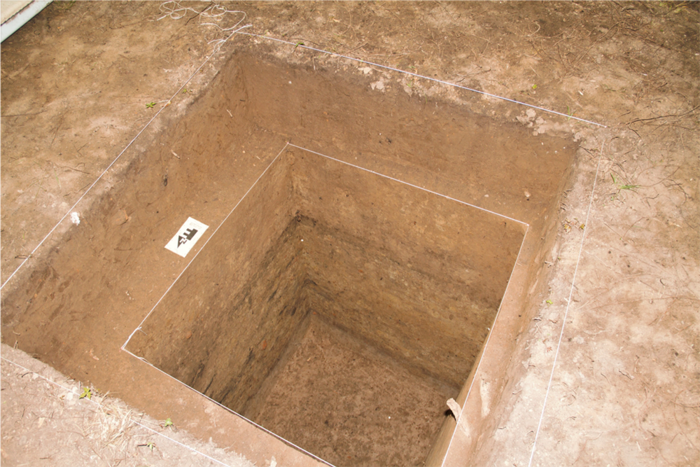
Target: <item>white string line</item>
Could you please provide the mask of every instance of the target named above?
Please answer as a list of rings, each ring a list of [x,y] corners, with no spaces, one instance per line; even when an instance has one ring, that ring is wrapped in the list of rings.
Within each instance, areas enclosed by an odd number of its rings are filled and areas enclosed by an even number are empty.
[[[336,467],[334,465],[299,446],[249,419],[203,393],[197,390],[178,379],[154,365],[144,358],[139,356],[124,348],[122,350],[138,360],[142,362],[190,390],[203,397],[225,410],[278,439],[286,444],[315,459],[320,462],[332,467]]]
[[[141,330],[143,324],[154,311],[180,278],[204,249],[212,238],[214,237],[219,230],[240,204],[247,196],[276,161],[289,144],[288,142],[285,145],[255,181],[248,189],[231,210],[207,239],[202,246],[196,253],[163,294],[144,318],[139,325],[130,335],[126,342],[122,345],[121,349],[124,351],[126,346],[137,331]]]
[[[460,412],[459,419],[456,419],[456,424],[444,455],[441,467],[444,467],[446,461],[451,447],[458,429],[458,425],[464,416],[464,412],[475,382],[479,373],[488,345],[498,323],[498,318],[508,293],[508,289],[510,285],[524,245],[529,228],[529,225],[527,225],[526,231],[521,242],[520,248],[506,286],[503,297],[493,321],[490,331],[483,346],[480,357],[475,370],[466,396]]]
[[[212,3],[203,10],[199,11],[190,7],[183,7],[179,0],[170,0],[160,4],[159,9],[163,15],[155,21],[159,21],[169,16],[172,20],[178,20],[186,17],[188,11],[196,14],[199,18],[199,24],[204,25],[211,25],[225,32],[232,31],[245,19],[246,15],[245,11],[235,10],[230,10],[217,3]],[[217,21],[224,17],[228,13],[242,14],[244,17],[231,27],[223,28],[215,23],[203,23],[200,18],[210,18]]]
[[[155,21],[159,21],[168,17],[174,20],[178,20],[187,16],[188,12],[193,12],[198,17],[199,25],[204,26],[213,26],[224,32],[234,31],[245,19],[247,15],[244,11],[236,10],[229,10],[217,3],[212,3],[201,11],[188,7],[183,7],[178,0],[170,0],[163,3],[159,6],[159,11],[164,14]],[[224,28],[213,22],[202,22],[202,18],[209,18],[215,21],[219,21],[225,17],[227,13],[240,14],[244,15],[237,23],[232,26]],[[227,41],[228,37],[224,39],[215,39],[209,42],[220,44]]]
[[[193,12],[199,19],[199,24],[204,25],[213,26],[224,32],[232,31],[238,27],[245,19],[247,15],[244,11],[236,10],[230,10],[217,3],[208,6],[201,11],[195,9],[190,7],[183,7],[178,0],[170,0],[163,3],[159,6],[159,11],[164,15],[156,19],[156,22],[168,17],[174,20],[178,20],[186,17],[188,12]],[[219,22],[227,13],[240,14],[244,15],[237,23],[230,27],[224,28],[215,23],[209,22],[202,22],[202,18],[209,18]]]
[[[156,113],[106,168],[69,209],[46,235],[36,246],[0,287],[1,291],[5,286],[25,264],[52,234],[66,218],[121,157],[160,114],[164,109],[170,105],[172,101],[181,91],[221,48],[223,44],[231,38],[235,34],[243,29],[252,25],[245,25],[235,30],[227,37],[217,44],[213,51],[204,61],[177,90],[167,102],[166,104],[159,109]]]
[[[296,43],[272,37],[251,33],[244,32],[239,34],[271,40],[291,45],[305,49],[338,57],[385,69],[396,72],[407,74],[414,77],[431,81],[472,92],[480,94],[497,99],[521,105],[549,113],[602,127],[607,129],[607,126],[599,123],[570,115],[524,102],[463,86],[431,77],[368,61],[312,47],[306,46],[300,43]]]
[[[230,465],[216,459],[195,449],[176,440],[153,429],[135,420],[129,419],[134,423],[144,428],[181,446],[199,454],[217,463],[226,467],[231,467]]]
[[[219,464],[228,467],[232,467],[227,464],[220,461],[192,447],[182,443],[159,432],[129,417],[130,422],[134,423],[148,430],[181,446],[191,451],[201,455]],[[21,365],[4,357],[0,357],[1,359],[40,377],[46,381],[68,392],[72,392],[71,388],[66,387],[59,383]],[[88,398],[88,401],[98,406],[102,406],[102,404]]]
[[[600,164],[603,155],[605,140],[601,145],[601,151],[598,160],[585,221],[585,227],[583,232],[578,256],[574,272],[569,296],[568,298],[563,321],[549,379],[537,428],[528,465],[528,467],[531,467],[533,461],[539,435],[542,424],[555,371],[561,344],[563,337],[569,310],[573,294],[578,269],[586,236],[586,233],[589,227],[589,219],[597,182]]]
[[[356,165],[303,147],[296,145],[292,143],[288,143],[288,145],[307,152],[344,164],[385,178],[421,190],[444,198],[489,213],[521,224],[529,227],[528,223],[504,215],[464,201],[442,194],[408,182]]]

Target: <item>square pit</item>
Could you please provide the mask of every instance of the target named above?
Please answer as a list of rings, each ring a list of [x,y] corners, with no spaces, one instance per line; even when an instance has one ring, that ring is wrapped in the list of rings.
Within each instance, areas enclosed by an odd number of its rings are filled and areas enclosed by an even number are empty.
[[[288,146],[273,162],[128,343],[127,349],[194,389],[308,451],[338,465],[421,465],[445,417],[446,400],[458,395],[492,325],[527,229],[525,224],[298,147]]]
[[[178,403],[178,418],[199,435],[254,457],[263,454],[248,441],[256,438],[280,460],[281,444],[235,416],[225,417],[228,429],[209,427],[209,416],[190,395],[173,396],[176,386],[118,349],[149,314],[126,348],[201,393],[337,465],[421,465],[428,449],[427,465],[440,465],[454,430],[454,420],[445,413],[447,396],[462,404],[472,433],[488,433],[489,416],[472,392],[476,362],[481,361],[478,379],[491,382],[492,405],[509,377],[504,364],[534,310],[533,293],[546,282],[544,262],[551,253],[562,192],[570,178],[575,145],[570,139],[538,135],[518,124],[502,124],[469,112],[468,106],[431,96],[436,87],[419,96],[389,82],[382,91],[371,87],[380,71],[365,75],[330,57],[290,55],[292,63],[272,56],[259,46],[241,44],[203,94],[147,144],[132,146],[124,157],[130,161],[101,184],[102,195],[81,211],[81,225],[68,230],[44,256],[36,258],[29,278],[3,296],[3,339],[15,336],[19,347],[74,378],[90,383],[157,417],[169,417]],[[189,216],[211,227],[187,258],[181,258],[163,247]],[[480,360],[482,345],[501,302],[497,323]],[[516,256],[517,264],[503,299]]]

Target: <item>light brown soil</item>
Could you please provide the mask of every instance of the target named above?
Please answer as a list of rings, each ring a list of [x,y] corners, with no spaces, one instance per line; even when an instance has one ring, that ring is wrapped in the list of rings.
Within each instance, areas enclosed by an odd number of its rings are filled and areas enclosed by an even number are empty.
[[[529,251],[527,281],[533,288],[514,291],[528,303],[521,312],[506,313],[497,326],[509,328],[510,341],[494,348],[513,348],[513,354],[493,356],[474,376],[474,391],[465,404],[472,432],[458,428],[447,465],[528,465],[537,435],[532,465],[694,465],[700,460],[698,323],[696,312],[700,295],[698,117],[698,13],[696,4],[603,3],[596,4],[552,3],[285,4],[267,3],[236,5],[248,12],[255,32],[336,51],[515,98],[608,124],[605,130],[415,79],[328,58],[291,46],[273,46],[259,39],[260,51],[286,62],[341,75],[375,96],[399,96],[383,102],[386,110],[402,99],[440,103],[437,109],[423,105],[423,119],[404,128],[426,144],[414,153],[406,146],[392,159],[378,159],[377,168],[421,185],[433,186],[489,209],[523,215],[526,185],[513,183],[523,170],[497,158],[514,152],[526,135],[565,146],[575,137],[578,148],[566,197],[558,213],[532,210],[530,221],[546,241]],[[66,221],[3,290],[3,342],[22,348],[71,376],[110,390],[160,420],[172,415],[175,400],[185,428],[268,463],[273,443],[212,408],[185,389],[117,350],[184,265],[161,248],[189,212],[215,220],[225,214],[289,137],[319,144],[325,118],[344,125],[348,106],[339,106],[327,117],[308,100],[290,106],[270,98],[248,125],[227,128],[237,145],[222,145],[219,135],[202,142],[200,129],[184,127],[183,152],[171,147],[145,149],[184,113],[217,122],[242,109],[225,100],[208,110],[195,105],[228,56],[249,40],[236,38],[175,101],[77,209],[85,219],[79,232]],[[156,21],[158,3],[55,3],[2,45],[2,271],[3,282],[153,114],[145,103],[164,104],[210,49],[205,40],[221,36],[185,19]],[[470,179],[468,167],[443,163],[432,137],[431,115],[444,107],[470,118],[454,123],[514,136],[510,151],[494,151],[491,160],[506,179]],[[193,168],[215,174],[208,188],[189,199],[172,187],[192,182]],[[261,122],[307,119],[307,132],[288,134],[280,124],[270,136]],[[204,150],[216,145],[234,155],[225,165]],[[380,144],[349,126],[348,134],[367,147]],[[490,145],[476,133],[465,146],[488,152]],[[301,465],[309,459],[290,455],[287,465]],[[82,264],[54,262],[61,254]],[[107,274],[128,265],[132,274]],[[335,148],[351,152],[341,137]],[[555,354],[558,358],[550,387],[549,381]],[[367,122],[357,122],[355,129],[372,128]],[[75,243],[81,234],[93,243]],[[212,417],[228,426],[211,426]],[[249,90],[265,85],[251,80]],[[263,110],[283,117],[270,119]]]
[[[250,409],[244,414],[274,432],[336,465],[351,466],[381,465],[390,466],[423,465],[423,461],[433,442],[444,416],[446,400],[457,395],[455,389],[436,380],[414,375],[390,357],[313,316],[301,341],[293,342],[290,348],[291,355],[281,363],[282,368],[271,378],[271,387],[259,395],[258,410]],[[391,449],[400,445],[402,449]]]

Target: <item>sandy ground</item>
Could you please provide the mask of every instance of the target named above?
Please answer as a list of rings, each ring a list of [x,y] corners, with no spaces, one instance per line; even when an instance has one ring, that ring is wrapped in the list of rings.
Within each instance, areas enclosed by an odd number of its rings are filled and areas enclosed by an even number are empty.
[[[697,314],[700,291],[699,121],[698,4],[689,3],[464,3],[437,2],[412,4],[320,3],[235,3],[235,7],[248,12],[249,31],[350,55],[560,111],[564,117],[473,94],[459,94],[410,76],[378,75],[378,82],[400,85],[409,93],[450,99],[497,122],[517,122],[539,134],[574,136],[583,151],[577,162],[581,175],[574,183],[560,212],[560,241],[543,266],[552,268],[552,278],[538,302],[534,320],[520,338],[519,353],[513,356],[507,390],[481,411],[492,419],[493,433],[478,440],[479,452],[470,458],[470,465],[696,465],[700,463],[700,329]],[[97,177],[203,62],[221,32],[187,19],[160,18],[159,3],[108,4],[56,2],[2,45],[2,271],[3,283]],[[39,458],[57,454],[23,448],[38,443],[34,433],[50,425],[52,407],[67,404],[68,389],[57,389],[3,361],[3,463],[39,465]],[[235,40],[225,45],[134,145],[143,148],[159,129],[180,115],[214,75],[224,56],[235,48]],[[114,450],[89,455],[90,432],[80,431],[78,443],[64,431],[54,430],[54,445],[70,447],[72,466]],[[126,450],[153,465],[168,443],[155,441],[157,449],[138,447],[144,434],[133,433]],[[31,258],[2,293],[27,280],[34,264]],[[42,248],[54,247],[70,224],[67,219]],[[7,387],[38,395],[32,398],[14,399],[5,395]],[[276,52],[292,62],[303,51],[287,46]],[[579,124],[566,114],[605,124],[607,128]],[[4,333],[3,342],[22,348],[21,337]],[[85,408],[83,427],[96,423],[90,410]],[[102,193],[97,189],[83,201],[88,203]]]

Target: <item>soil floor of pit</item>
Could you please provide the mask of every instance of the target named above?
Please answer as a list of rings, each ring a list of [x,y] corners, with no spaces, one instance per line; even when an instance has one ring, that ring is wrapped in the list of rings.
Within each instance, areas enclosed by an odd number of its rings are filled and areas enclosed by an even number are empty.
[[[452,388],[429,377],[417,376],[384,354],[314,316],[310,316],[308,326],[301,339],[290,343],[290,347],[245,416],[305,449],[340,467],[351,466],[419,466],[423,464],[444,418],[446,400],[457,396],[459,388]]]
[[[241,3],[255,32],[308,44],[427,75],[605,123],[609,128],[593,128],[561,117],[476,96],[457,99],[462,106],[499,122],[518,124],[536,133],[575,136],[582,148],[577,160],[591,176],[578,179],[560,209],[558,245],[542,265],[553,269],[552,280],[535,295],[530,325],[518,336],[522,345],[512,359],[509,382],[502,394],[482,398],[481,413],[491,420],[491,432],[470,462],[477,465],[534,465],[647,466],[700,464],[700,331],[696,312],[700,294],[699,207],[700,175],[696,148],[700,147],[698,4],[602,2],[594,3],[352,3],[309,4]],[[55,2],[2,44],[2,274],[4,282],[82,193],[203,60],[220,33],[188,19],[163,18],[157,2]],[[92,349],[102,336],[85,335],[69,361],[84,382],[95,372],[133,374],[139,381],[116,396],[131,399],[157,419],[178,418],[200,438],[237,446],[268,467],[274,443],[249,432],[239,436],[222,432],[227,419],[214,408],[169,385],[168,380],[138,363],[119,357],[118,342],[104,342],[102,355]],[[347,73],[372,74],[376,93],[389,84],[419,96],[455,97],[409,76],[395,77],[343,63]],[[39,450],[26,450],[25,445],[69,445],[67,433],[54,429],[41,438],[28,426],[22,454],[7,449],[11,441],[3,439],[3,464],[38,463]],[[154,127],[163,128],[201,94],[222,59],[210,63]],[[11,412],[3,403],[3,438],[8,423],[20,423],[28,410],[53,404],[41,387],[33,398],[22,398]],[[134,290],[119,290],[124,301],[113,304],[138,321],[131,303]],[[290,47],[275,53],[292,63],[303,50]],[[3,333],[3,342],[23,348],[22,335]],[[64,465],[83,465],[83,453],[74,451]],[[135,148],[142,150],[155,133],[146,132]],[[175,416],[157,402],[172,397]],[[487,378],[474,386],[489,395]],[[79,425],[87,426],[90,415],[76,415]],[[235,46],[235,41],[222,49],[222,57]],[[17,280],[22,284],[30,275],[19,273]],[[115,226],[129,221],[129,212]],[[576,288],[571,286],[576,264]]]

